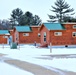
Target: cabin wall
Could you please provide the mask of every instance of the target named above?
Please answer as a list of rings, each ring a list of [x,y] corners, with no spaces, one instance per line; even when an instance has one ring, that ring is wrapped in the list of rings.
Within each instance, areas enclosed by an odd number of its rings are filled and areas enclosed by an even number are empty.
[[[39,27],[31,27],[32,31],[30,32],[19,32],[15,31],[15,37],[14,38],[15,42],[22,44],[27,43],[25,44],[29,43],[32,43],[37,42],[35,43],[40,43],[40,37],[38,35],[39,31]],[[17,37],[18,37],[18,38],[17,39]]]
[[[51,34],[50,40],[51,38],[52,45],[75,45],[76,43],[76,37],[74,37],[72,33],[75,32],[76,32],[76,29],[73,29],[73,25],[75,24],[66,24],[63,26],[67,29],[65,30],[54,30],[50,31],[50,36]],[[62,36],[56,36],[55,37],[54,32],[62,32]]]
[[[3,37],[6,35],[0,35],[0,44],[7,44],[7,38]]]

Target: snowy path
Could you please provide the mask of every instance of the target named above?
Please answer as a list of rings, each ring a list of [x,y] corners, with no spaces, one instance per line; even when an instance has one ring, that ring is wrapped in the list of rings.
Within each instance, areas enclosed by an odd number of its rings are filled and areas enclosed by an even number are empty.
[[[58,73],[54,71],[52,71],[43,67],[42,67],[38,65],[32,64],[27,62],[16,60],[7,60],[9,61],[5,61],[8,63],[22,69],[30,72],[34,74],[35,75],[57,75]],[[59,75],[61,75],[60,73]]]
[[[33,75],[34,74],[34,75],[67,75],[70,74],[70,75],[76,75],[76,73],[73,73],[71,74],[71,72],[69,73],[65,71],[65,72],[55,68],[50,67],[50,69],[44,68],[44,67],[35,64],[29,63],[30,62],[20,61],[20,60],[14,60],[15,59],[7,58],[7,57],[0,57],[0,61],[2,63],[1,65],[3,66],[4,64],[5,68],[3,67],[3,68],[1,68],[1,70],[4,70],[0,72],[1,74],[5,75],[5,73],[6,73],[6,75],[11,74],[12,73],[13,74],[15,75],[17,74],[19,75],[20,73],[23,75],[26,73],[27,75]],[[25,72],[21,72],[21,70],[19,72],[16,69],[19,69],[20,68],[20,69],[23,69]],[[10,71],[11,73],[10,74],[8,70],[10,69]],[[6,71],[4,69],[7,69]],[[14,69],[15,71],[12,71]],[[5,61],[6,63],[4,63]],[[14,69],[15,67],[16,69]],[[5,64],[8,63],[8,64]],[[10,64],[10,65],[7,65]],[[13,67],[13,69],[12,68]],[[10,68],[8,69],[8,68]],[[6,71],[8,71],[6,72]],[[13,72],[15,72],[13,73]],[[18,72],[16,73],[16,72]],[[3,64],[3,65],[2,64]],[[12,66],[12,67],[11,66]],[[5,71],[5,72],[4,71]],[[30,72],[30,73],[29,73]],[[4,73],[4,74],[3,73]],[[19,74],[18,73],[19,73]],[[23,73],[23,74],[22,73]],[[31,74],[32,73],[32,74]]]
[[[19,68],[24,70],[27,71],[28,71],[34,74],[35,75],[76,75],[76,73],[72,72],[64,71],[51,67],[49,68],[51,69],[48,69],[38,65],[27,62],[18,60],[6,60],[5,62]]]
[[[9,60],[11,58],[4,57],[3,58],[4,54],[0,54],[0,75],[35,75],[30,72],[22,70],[19,68],[13,66],[6,63],[5,64],[5,60]]]
[[[33,74],[27,71],[22,70],[16,67],[14,67],[3,62],[0,62],[0,75],[33,75]]]
[[[66,75],[62,71],[59,71],[60,70],[54,69],[54,68],[51,68],[51,70],[48,69],[35,64],[32,64],[28,62],[20,61],[20,60],[14,60],[15,59],[7,58],[7,57],[0,57],[0,64],[1,66],[0,67],[5,66],[3,68],[0,69],[0,74],[5,75],[6,74],[6,75],[10,75],[11,73],[15,75],[17,74],[17,75],[19,75],[21,74],[24,75],[24,74],[27,74],[27,75],[33,75],[34,74],[34,75],[57,75],[58,74],[58,75]],[[18,72],[19,68],[21,69],[24,70],[21,72],[21,70]],[[14,69],[15,71],[12,70]],[[6,64],[7,62],[8,64]],[[6,69],[6,71],[4,69]],[[24,73],[23,71],[25,71]],[[4,62],[6,62],[4,63]],[[9,70],[10,69],[10,71]],[[2,71],[2,70],[4,70]],[[9,73],[9,72],[11,72]],[[29,73],[29,72],[31,72]],[[20,73],[18,74],[18,73]],[[10,64],[10,65],[9,64]],[[15,69],[14,68],[15,68]],[[17,73],[16,72],[17,72]],[[32,74],[31,73],[32,73]]]
[[[57,75],[58,74],[58,75],[66,75],[65,72],[59,70],[51,67],[50,71],[50,70],[41,66],[35,64],[29,63],[30,62],[20,61],[20,60],[15,60],[7,57],[0,57],[0,64],[1,66],[0,66],[1,68],[0,68],[0,74],[5,75],[5,74],[8,75],[9,74],[10,75],[10,74],[13,75],[13,74],[16,75],[17,74],[17,75],[20,75],[20,74],[24,75],[24,74],[27,74],[27,75],[33,75],[34,74],[34,75]],[[6,64],[7,62],[8,64]],[[19,69],[19,68],[21,68]],[[2,54],[1,54],[2,55]],[[10,65],[9,64],[10,64]],[[4,67],[3,67],[4,66]],[[9,70],[10,69],[10,70]],[[21,69],[22,69],[22,70]],[[15,71],[14,71],[15,70]],[[19,72],[18,72],[19,71]],[[12,74],[11,73],[12,73]],[[19,73],[19,74],[18,73]]]
[[[9,60],[13,59],[18,60],[19,63],[24,63],[22,61],[26,62],[30,62],[27,64],[30,65],[29,63],[34,64],[36,65],[34,66],[38,65],[43,67],[46,68],[46,72],[48,68],[49,70],[59,74],[62,75],[76,75],[76,49],[74,48],[56,48],[52,49],[52,53],[50,53],[50,49],[46,48],[37,48],[33,46],[29,45],[23,45],[23,48],[21,45],[20,49],[15,49],[5,48],[1,50],[1,47],[0,49],[0,53],[5,54],[7,55],[5,57],[7,58],[2,58],[4,61],[5,59]],[[14,67],[22,68],[20,66],[15,63],[11,66],[16,65]],[[27,69],[26,67],[25,72],[26,70],[31,72],[35,74],[33,71],[27,70]],[[65,58],[64,54],[65,55],[67,56]],[[10,65],[13,61],[10,63],[9,63]],[[70,55],[71,53],[73,55]],[[67,55],[68,53],[69,55]],[[61,56],[62,54],[63,56]],[[12,59],[9,59],[10,58]]]

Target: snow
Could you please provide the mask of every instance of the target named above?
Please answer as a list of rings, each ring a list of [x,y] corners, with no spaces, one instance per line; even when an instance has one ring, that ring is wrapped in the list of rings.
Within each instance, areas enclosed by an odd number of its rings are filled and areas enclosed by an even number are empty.
[[[54,48],[52,52],[52,54],[76,54],[76,48]]]
[[[56,69],[60,69],[65,71],[69,71],[76,72],[76,58],[59,58],[53,57],[55,58],[50,57],[50,55],[59,55],[63,54],[61,55],[67,54],[65,55],[70,54],[75,54],[73,55],[69,55],[74,57],[76,53],[76,48],[52,48],[52,53],[49,48],[36,48],[35,46],[31,45],[22,45],[21,47],[20,45],[20,49],[18,46],[18,49],[11,49],[8,47],[4,48],[0,47],[0,53],[7,54],[5,57],[16,59],[20,60],[25,61],[39,65],[52,70],[57,71],[59,71]],[[3,65],[1,66],[0,67],[0,71],[1,71],[3,66],[5,65],[6,68],[10,68],[10,72],[11,71],[13,70],[11,69],[15,67],[8,65],[5,63],[0,63],[0,65]],[[17,75],[21,74],[19,72],[21,72],[23,71],[17,68],[19,71],[18,72],[20,74],[13,74],[11,75]],[[25,74],[27,75],[33,75],[31,74]],[[26,72],[23,74],[21,73],[23,75],[26,73],[28,72]],[[6,75],[10,75],[10,74],[6,74]],[[5,72],[7,71],[5,70],[4,70]],[[3,75],[5,74],[0,74]],[[3,71],[2,73],[4,73]],[[15,73],[14,71],[13,73]],[[9,73],[9,70],[8,71]]]
[[[9,65],[3,62],[0,62],[0,75],[34,75],[32,73],[25,71],[19,69]]]

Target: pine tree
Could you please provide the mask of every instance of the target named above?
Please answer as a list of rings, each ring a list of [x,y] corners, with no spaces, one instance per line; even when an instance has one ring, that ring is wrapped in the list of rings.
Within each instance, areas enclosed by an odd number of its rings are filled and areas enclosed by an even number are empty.
[[[10,19],[14,24],[15,25],[19,24],[20,18],[23,14],[23,11],[21,9],[17,8],[13,10],[11,14],[11,19]]]
[[[59,23],[64,22],[64,20],[64,18],[63,20],[64,15],[68,14],[74,11],[74,9],[69,7],[71,6],[68,4],[66,4],[68,3],[64,1],[66,0],[56,0],[55,4],[54,2],[55,6],[50,6],[54,9],[50,10],[56,14],[57,15],[48,15],[51,20],[50,22],[54,22],[58,20],[58,22],[61,22]],[[49,20],[48,19],[48,21],[49,21]]]

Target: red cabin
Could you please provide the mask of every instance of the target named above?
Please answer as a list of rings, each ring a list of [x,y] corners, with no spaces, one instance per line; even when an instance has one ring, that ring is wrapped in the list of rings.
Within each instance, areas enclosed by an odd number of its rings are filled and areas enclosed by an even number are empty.
[[[40,28],[41,40],[41,44],[46,44],[50,45],[50,43],[54,46],[58,46],[63,45],[61,46],[65,45],[64,46],[72,45],[76,45],[76,23],[66,23],[62,24],[56,23],[43,23]]]
[[[32,43],[37,42],[35,43],[40,43],[40,38],[39,33],[40,35],[39,30],[40,26],[15,26],[14,29],[14,42],[22,44],[26,44],[24,43],[28,44],[26,43]]]

